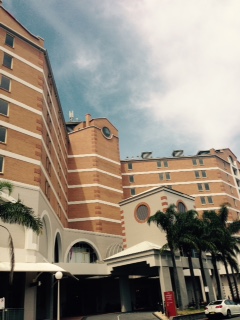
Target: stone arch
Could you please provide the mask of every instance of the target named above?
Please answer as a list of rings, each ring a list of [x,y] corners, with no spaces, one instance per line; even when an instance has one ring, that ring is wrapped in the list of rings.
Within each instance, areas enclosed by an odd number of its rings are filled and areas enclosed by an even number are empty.
[[[68,263],[95,263],[100,260],[101,260],[101,256],[99,251],[96,247],[94,243],[93,243],[87,239],[78,239],[74,241],[73,241],[67,249],[64,260]]]
[[[114,243],[110,245],[107,249],[106,254],[106,258],[107,258],[120,252],[123,251],[123,244],[121,243]]]
[[[54,244],[54,253],[53,251],[54,256],[53,259],[54,263],[62,262],[62,241],[61,236],[59,231],[57,230],[55,237]]]
[[[49,217],[47,212],[45,210],[42,215],[43,228],[42,232],[39,237],[39,251],[47,260],[52,261],[52,229]]]

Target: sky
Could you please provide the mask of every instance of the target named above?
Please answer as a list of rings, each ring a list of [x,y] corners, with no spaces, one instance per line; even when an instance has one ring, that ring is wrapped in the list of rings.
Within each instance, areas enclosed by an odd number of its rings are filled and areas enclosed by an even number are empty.
[[[145,151],[153,152],[153,157],[170,157],[173,150],[184,150],[184,155],[194,155],[200,150],[230,148],[236,156],[240,158],[240,18],[240,0],[234,0],[67,0],[3,0],[3,6],[33,34],[44,38],[54,75],[66,121],[69,121],[69,111],[74,111],[75,120],[83,121],[87,113],[91,114],[92,118],[105,117],[119,130],[121,159],[136,157]]]

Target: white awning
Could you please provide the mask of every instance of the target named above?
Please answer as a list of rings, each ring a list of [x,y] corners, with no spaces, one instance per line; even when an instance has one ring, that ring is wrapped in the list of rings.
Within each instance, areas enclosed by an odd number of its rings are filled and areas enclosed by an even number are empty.
[[[26,263],[16,262],[14,266],[14,272],[55,272],[60,271],[64,273],[68,273],[67,271],[60,267],[54,264],[48,263]],[[10,263],[8,262],[0,262],[0,272],[9,272],[10,270]]]

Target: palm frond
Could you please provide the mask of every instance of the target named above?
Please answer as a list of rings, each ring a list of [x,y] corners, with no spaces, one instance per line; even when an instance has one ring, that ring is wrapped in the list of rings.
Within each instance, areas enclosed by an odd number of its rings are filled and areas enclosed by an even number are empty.
[[[13,186],[10,182],[6,181],[0,181],[0,191],[2,191],[7,190],[9,194],[11,194],[13,190]]]
[[[10,232],[7,227],[6,227],[2,225],[0,225],[0,227],[4,228],[8,233],[8,240],[9,248],[10,264],[10,283],[12,283],[13,279],[13,273],[14,269],[15,261],[14,246],[12,237]]]
[[[35,233],[40,234],[42,230],[43,225],[41,220],[40,218],[35,216],[32,209],[26,206],[25,206],[20,200],[15,203],[5,202],[7,203],[0,204],[0,218],[3,222],[13,224],[18,224],[26,227],[27,228],[31,228]]]

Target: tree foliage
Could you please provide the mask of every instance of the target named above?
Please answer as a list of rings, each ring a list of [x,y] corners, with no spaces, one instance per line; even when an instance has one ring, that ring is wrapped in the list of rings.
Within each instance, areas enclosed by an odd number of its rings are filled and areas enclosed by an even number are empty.
[[[19,200],[16,202],[5,202],[4,197],[0,195],[0,220],[4,223],[13,224],[17,224],[33,230],[38,235],[41,233],[43,225],[41,219],[34,215],[33,209],[26,206]],[[6,226],[0,225],[3,228],[7,231],[8,235],[9,242],[10,262],[11,267],[10,272],[10,282],[12,282],[13,277],[13,273],[15,261],[13,240],[11,234],[9,230]],[[0,192],[7,191],[10,195],[13,189],[13,185],[7,181],[0,181]]]

